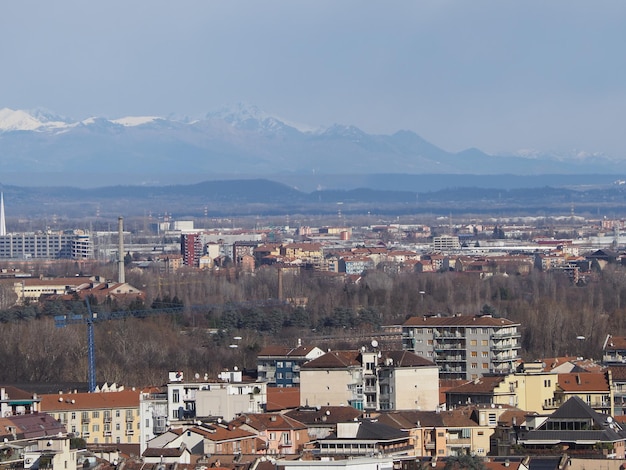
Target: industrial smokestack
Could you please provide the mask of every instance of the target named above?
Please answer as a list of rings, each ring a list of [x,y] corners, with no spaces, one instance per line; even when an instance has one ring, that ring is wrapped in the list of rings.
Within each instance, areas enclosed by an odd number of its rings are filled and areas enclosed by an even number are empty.
[[[118,249],[118,283],[125,283],[124,257],[124,248],[123,225],[123,217],[120,216],[118,219],[118,236],[119,240]]]

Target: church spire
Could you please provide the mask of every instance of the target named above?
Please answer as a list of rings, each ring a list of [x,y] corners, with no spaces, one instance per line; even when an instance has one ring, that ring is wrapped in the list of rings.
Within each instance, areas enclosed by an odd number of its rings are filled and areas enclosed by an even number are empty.
[[[0,236],[3,236],[7,234],[6,232],[5,213],[3,194],[4,193],[0,193]]]

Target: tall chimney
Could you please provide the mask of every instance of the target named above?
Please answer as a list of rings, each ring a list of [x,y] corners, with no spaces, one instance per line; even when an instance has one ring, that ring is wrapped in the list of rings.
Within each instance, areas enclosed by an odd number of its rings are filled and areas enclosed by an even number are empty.
[[[280,266],[278,269],[278,300],[281,301],[283,300],[283,274],[282,269]]]
[[[125,283],[124,258],[124,248],[123,225],[123,217],[120,216],[118,219],[118,236],[119,240],[118,249],[118,283]]]

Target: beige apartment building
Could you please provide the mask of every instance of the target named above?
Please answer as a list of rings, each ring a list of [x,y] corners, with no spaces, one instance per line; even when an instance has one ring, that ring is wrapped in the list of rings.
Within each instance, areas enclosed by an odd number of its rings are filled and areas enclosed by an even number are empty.
[[[65,425],[68,432],[84,439],[88,443],[98,444],[102,443],[109,444],[118,443],[140,444],[140,432],[139,391],[131,390],[124,390],[116,392],[74,393],[41,395],[41,411],[46,412]]]
[[[433,362],[408,351],[332,351],[302,365],[300,372],[300,402],[302,406],[337,406],[348,405],[360,410],[390,410],[407,409],[436,410],[439,404],[439,391],[438,368]]]

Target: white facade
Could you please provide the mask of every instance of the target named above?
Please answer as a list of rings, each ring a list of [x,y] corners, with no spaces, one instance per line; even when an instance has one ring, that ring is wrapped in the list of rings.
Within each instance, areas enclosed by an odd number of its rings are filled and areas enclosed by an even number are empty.
[[[225,420],[229,421],[235,418],[237,414],[250,412],[257,413],[262,412],[267,401],[267,391],[265,383],[245,383],[211,382],[174,382],[167,385],[168,420],[171,422],[191,420],[197,417],[220,417]]]

